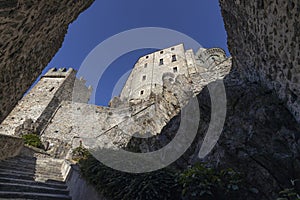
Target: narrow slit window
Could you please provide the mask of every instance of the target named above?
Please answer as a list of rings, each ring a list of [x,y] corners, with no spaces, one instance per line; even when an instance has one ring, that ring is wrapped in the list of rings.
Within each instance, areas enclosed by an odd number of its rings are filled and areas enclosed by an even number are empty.
[[[148,64],[146,62],[144,65],[144,68],[147,68]]]
[[[160,59],[159,64],[159,65],[163,65],[164,63],[163,59]]]
[[[142,78],[143,82],[144,81],[146,80],[146,76],[145,74]]]
[[[140,95],[143,95],[144,94],[144,90],[142,90],[141,92],[140,90]]]
[[[54,90],[54,87],[53,87],[48,91],[51,92]]]
[[[174,67],[173,70],[174,73],[177,73],[178,71],[177,67]]]
[[[172,55],[172,62],[173,62],[177,61],[176,55]]]

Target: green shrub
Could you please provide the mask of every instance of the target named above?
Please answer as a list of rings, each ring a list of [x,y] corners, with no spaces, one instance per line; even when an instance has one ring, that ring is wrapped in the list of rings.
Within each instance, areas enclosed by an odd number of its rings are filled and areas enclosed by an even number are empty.
[[[279,198],[276,199],[278,200],[300,200],[300,195],[299,191],[297,192],[295,184],[300,182],[300,180],[298,179],[294,180],[291,180],[292,187],[288,188],[285,189],[279,192]]]
[[[198,164],[186,170],[179,175],[179,182],[182,186],[182,198],[190,200],[197,200],[201,199],[205,200],[228,199],[236,199],[241,192],[243,188],[242,178],[240,174],[231,169],[229,169],[218,171],[214,169],[206,167],[202,164]]]
[[[106,198],[113,200],[133,200],[131,199],[140,200],[165,200],[172,199],[177,200],[180,195],[178,187],[178,183],[176,181],[176,172],[170,169],[164,169],[149,173],[139,174],[134,174],[122,172],[112,169],[104,165],[98,161],[90,155],[85,159],[79,161],[80,166],[83,174],[89,182],[95,186],[97,190],[103,194]]]
[[[77,152],[83,152],[84,156],[79,161],[82,174],[91,184],[95,186],[97,190],[107,198],[111,200],[168,200],[170,199],[175,200],[179,199],[190,200],[212,200],[235,199],[244,199],[239,196],[241,194],[245,194],[245,187],[240,174],[231,169],[221,170],[217,170],[207,167],[203,164],[198,164],[182,172],[173,169],[169,167],[150,173],[136,174],[126,173],[112,169],[104,165],[87,152],[79,148]]]
[[[78,161],[83,159],[87,159],[90,155],[87,149],[83,148],[81,144],[79,147],[75,148],[72,152],[72,158],[74,161]]]
[[[44,147],[38,135],[36,134],[25,134],[27,135],[23,135],[22,138],[24,139],[24,143],[26,144],[34,147],[43,149]]]

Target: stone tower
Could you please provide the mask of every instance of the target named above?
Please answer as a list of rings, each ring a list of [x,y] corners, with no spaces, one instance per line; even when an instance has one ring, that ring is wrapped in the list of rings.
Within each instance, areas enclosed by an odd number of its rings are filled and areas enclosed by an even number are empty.
[[[30,92],[23,97],[18,103],[18,104],[0,125],[0,134],[11,135],[19,135],[29,133],[40,133],[58,108],[62,101],[70,101],[73,99],[79,102],[87,102],[91,91],[92,90],[85,87],[85,81],[81,79],[76,79],[76,71],[71,68],[67,70],[66,68],[61,68],[59,69],[53,68],[48,71],[30,91]],[[80,89],[82,95],[78,95],[74,98],[72,94],[74,85]]]
[[[185,50],[183,43],[144,56],[139,58],[125,84],[120,95],[121,100],[128,101],[135,99],[148,99],[153,94],[161,94],[163,89],[163,78],[170,78],[174,80],[179,75],[184,75],[189,78],[192,74],[199,73],[214,67],[226,59],[226,55],[223,49],[217,48],[205,49],[201,47],[195,55],[193,49]]]

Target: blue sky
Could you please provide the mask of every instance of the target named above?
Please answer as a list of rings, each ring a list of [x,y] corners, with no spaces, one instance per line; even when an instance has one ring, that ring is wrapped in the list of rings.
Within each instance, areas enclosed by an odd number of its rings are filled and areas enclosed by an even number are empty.
[[[218,0],[155,0],[150,1],[136,0],[96,0],[92,6],[79,16],[77,20],[70,25],[62,47],[45,69],[43,73],[53,67],[71,67],[75,69],[79,68],[89,53],[99,44],[110,37],[121,32],[134,28],[147,27],[160,27],[175,30],[185,34],[194,39],[204,47],[221,47],[228,53],[226,42],[226,34],[220,11]],[[96,104],[101,105],[107,105],[112,95],[112,91],[115,84],[123,74],[127,72],[135,63],[139,57],[146,54],[154,51],[154,49],[141,49],[121,56],[110,65],[104,73],[100,80],[98,87],[96,89]]]

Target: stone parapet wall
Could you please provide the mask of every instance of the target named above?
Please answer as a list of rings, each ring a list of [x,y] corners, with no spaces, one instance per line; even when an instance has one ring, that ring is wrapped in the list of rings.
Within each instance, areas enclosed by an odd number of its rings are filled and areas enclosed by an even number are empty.
[[[17,156],[21,151],[23,149],[24,143],[22,138],[20,138],[4,135],[0,135],[0,160],[3,160],[7,158]]]

